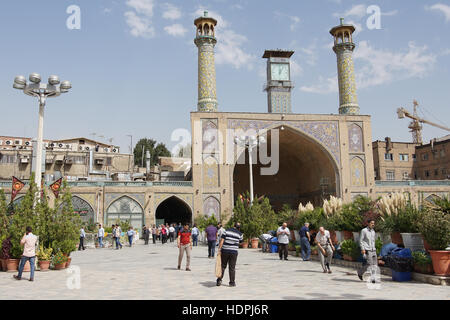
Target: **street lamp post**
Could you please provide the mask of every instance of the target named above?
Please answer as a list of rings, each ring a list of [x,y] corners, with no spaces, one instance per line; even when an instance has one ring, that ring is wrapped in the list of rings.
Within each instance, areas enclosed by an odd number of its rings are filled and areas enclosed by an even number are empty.
[[[39,102],[39,112],[38,129],[35,174],[35,180],[39,191],[41,190],[42,172],[42,156],[43,134],[44,110],[47,98],[56,97],[63,93],[68,92],[71,87],[71,83],[68,81],[60,81],[59,77],[55,75],[51,75],[48,79],[48,84],[41,83],[41,76],[36,73],[32,73],[28,76],[31,83],[27,84],[27,79],[23,76],[17,76],[14,80],[13,88],[21,90],[26,94],[30,96],[37,97]]]
[[[250,204],[252,204],[254,195],[253,194],[253,184],[252,163],[252,152],[254,148],[266,142],[264,137],[261,136],[258,138],[254,136],[242,136],[238,137],[235,137],[234,140],[235,144],[244,148],[248,149],[249,157],[249,165],[250,187]]]

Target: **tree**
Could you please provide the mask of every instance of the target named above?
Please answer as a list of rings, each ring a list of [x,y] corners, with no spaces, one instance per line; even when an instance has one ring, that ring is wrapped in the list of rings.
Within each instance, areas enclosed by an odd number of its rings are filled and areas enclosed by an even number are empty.
[[[166,147],[164,143],[159,143],[155,140],[146,138],[143,138],[139,140],[134,148],[133,155],[134,153],[134,164],[138,166],[142,164],[142,158],[143,146],[144,148],[144,167],[145,165],[145,152],[149,150],[151,158],[150,160],[153,165],[158,162],[159,157],[170,157],[171,155],[170,151]]]
[[[0,189],[0,245],[3,241],[3,240],[7,238],[10,221],[10,215],[8,215],[8,208],[6,200],[6,197],[4,192],[3,189]]]

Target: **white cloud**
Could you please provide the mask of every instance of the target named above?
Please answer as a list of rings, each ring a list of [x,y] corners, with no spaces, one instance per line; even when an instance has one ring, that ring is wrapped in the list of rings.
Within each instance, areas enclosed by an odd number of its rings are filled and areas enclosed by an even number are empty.
[[[429,52],[426,46],[419,47],[413,42],[409,42],[407,52],[396,52],[378,49],[371,47],[367,41],[361,41],[357,49],[354,53],[354,57],[355,63],[359,60],[362,66],[354,72],[357,84],[357,88],[363,88],[386,84],[401,80],[419,77],[423,77],[434,67],[436,60],[436,56]],[[338,87],[337,76],[327,78],[319,77],[318,83],[314,85],[301,87],[300,91],[323,94],[338,92]]]
[[[294,59],[290,59],[290,72],[291,78],[294,78],[299,76],[303,73],[303,69],[299,63]]]
[[[181,37],[185,35],[185,34],[188,30],[185,28],[180,24],[175,24],[168,26],[164,27],[164,30],[170,35],[177,37],[181,36]]]
[[[221,15],[216,12],[208,10],[208,17],[212,17],[217,20],[217,25],[215,30],[215,34],[218,41],[217,41],[215,58],[218,65],[223,64],[227,64],[232,66],[237,69],[244,67],[248,69],[254,69],[254,63],[257,59],[257,57],[245,51],[244,46],[248,39],[243,35],[236,32],[230,28],[230,24]],[[194,14],[196,18],[203,15],[205,10],[200,7]]]
[[[163,5],[165,9],[162,16],[164,19],[175,20],[179,19],[182,15],[182,14],[181,10],[177,7],[169,3],[166,3]]]
[[[405,79],[425,76],[435,64],[436,60],[436,56],[428,52],[427,46],[418,46],[413,42],[409,42],[407,51],[398,53],[386,50],[381,50],[371,47],[367,41],[361,41],[357,49],[354,54],[354,59],[362,61],[364,66],[356,72],[357,86],[361,88],[391,83],[391,82]]]
[[[330,77],[326,78],[319,76],[319,83],[315,85],[309,86],[304,86],[300,87],[300,90],[304,92],[314,93],[321,94],[335,93],[338,92],[338,83],[337,76]]]
[[[293,16],[283,13],[276,11],[275,12],[275,16],[281,18],[287,18],[291,21],[290,28],[291,31],[295,31],[298,25],[301,21],[301,19],[297,16]]]
[[[340,18],[340,17],[347,18],[345,17],[350,17],[352,16],[358,18],[356,19],[360,19],[366,15],[366,12],[367,8],[365,5],[361,4],[357,5],[355,5],[344,13],[334,13],[333,16]]]
[[[444,15],[447,22],[449,22],[450,20],[450,6],[440,3],[438,3],[431,6],[425,6],[426,10],[436,10],[441,11]]]
[[[139,16],[133,11],[128,11],[124,13],[126,20],[127,25],[130,27],[130,32],[132,36],[136,37],[151,38],[155,36],[155,29],[151,25],[151,21],[147,18]]]
[[[137,13],[142,14],[148,17],[152,17],[153,15],[154,0],[127,0],[126,5],[134,9]]]
[[[154,4],[154,0],[127,0],[126,5],[135,11],[126,11],[124,14],[127,24],[130,28],[130,32],[132,36],[136,37],[151,38],[155,36],[155,30],[152,24],[153,10]]]

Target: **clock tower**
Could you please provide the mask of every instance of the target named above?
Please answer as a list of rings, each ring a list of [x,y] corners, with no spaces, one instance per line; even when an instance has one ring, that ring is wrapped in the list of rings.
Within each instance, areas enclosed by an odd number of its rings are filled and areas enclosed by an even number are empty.
[[[290,57],[293,55],[294,51],[273,50],[265,50],[263,57],[267,59],[267,83],[264,89],[268,95],[268,113],[292,113],[291,102],[291,89],[294,87],[290,77]]]

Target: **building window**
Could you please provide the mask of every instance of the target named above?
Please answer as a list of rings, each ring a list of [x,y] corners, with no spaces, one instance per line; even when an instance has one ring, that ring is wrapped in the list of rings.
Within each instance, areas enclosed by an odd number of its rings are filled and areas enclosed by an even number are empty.
[[[445,157],[445,149],[441,149],[440,152],[440,157],[443,158]]]
[[[443,177],[444,176],[445,178],[445,176],[447,172],[447,171],[444,167],[441,171]]]
[[[418,177],[417,172],[414,172],[414,180],[418,180]]]
[[[428,153],[423,153],[422,155],[422,159],[423,161],[427,161],[428,159]]]
[[[403,180],[408,180],[409,178],[409,173],[407,172],[403,172]]]
[[[111,166],[112,164],[112,157],[107,157],[106,160],[106,164],[107,166]]]
[[[409,155],[407,154],[401,154],[399,155],[400,161],[409,161]]]
[[[4,164],[15,163],[17,162],[17,158],[16,155],[12,155],[0,154],[0,164]]]
[[[439,170],[437,169],[434,170],[434,175],[437,176],[439,175]]]
[[[429,170],[426,170],[425,173],[425,177],[429,177],[430,175],[430,174]]]
[[[433,156],[433,160],[439,159],[438,158],[438,154],[436,150],[432,152]]]
[[[385,160],[388,161],[393,161],[393,154],[389,153],[385,153]]]
[[[412,154],[412,158],[414,162],[415,161],[417,160],[416,154]]]
[[[395,171],[386,171],[386,179],[389,180],[395,180]]]

